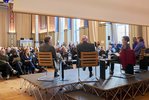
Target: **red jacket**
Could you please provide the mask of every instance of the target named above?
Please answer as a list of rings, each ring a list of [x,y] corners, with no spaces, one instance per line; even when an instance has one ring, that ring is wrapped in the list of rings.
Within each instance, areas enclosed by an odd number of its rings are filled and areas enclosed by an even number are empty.
[[[120,58],[119,56],[120,60],[120,64],[121,63],[123,68],[125,69],[126,68],[128,64],[135,65],[136,64],[136,60],[135,53],[133,50],[129,49],[123,49],[120,53]]]

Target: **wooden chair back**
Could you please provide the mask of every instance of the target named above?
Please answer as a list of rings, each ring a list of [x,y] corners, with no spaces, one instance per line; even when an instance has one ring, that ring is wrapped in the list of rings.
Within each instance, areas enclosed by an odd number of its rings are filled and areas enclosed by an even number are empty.
[[[98,53],[96,52],[81,52],[80,65],[81,67],[85,67],[98,66]]]
[[[145,53],[145,49],[141,49],[140,55],[139,56],[139,60],[143,60],[144,58]]]
[[[55,65],[53,63],[52,52],[38,52],[37,54],[38,58],[39,66],[51,66],[51,67]]]

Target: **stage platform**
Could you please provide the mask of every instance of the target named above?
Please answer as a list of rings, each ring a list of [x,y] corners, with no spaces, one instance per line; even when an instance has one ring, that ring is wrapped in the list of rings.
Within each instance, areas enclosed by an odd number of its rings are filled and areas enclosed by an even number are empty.
[[[54,80],[52,82],[38,81],[38,78],[46,74],[44,73],[36,74],[24,75],[20,77],[24,79],[23,80],[21,83],[21,87],[22,91],[25,91],[29,93],[29,95],[34,95],[36,99],[37,100],[62,100],[60,99],[69,100],[70,96],[69,94],[71,94],[72,98],[75,100],[77,100],[75,95],[78,93],[78,89],[80,93],[80,96],[78,97],[86,98],[84,94],[84,93],[91,94],[89,95],[92,99],[93,100],[99,97],[100,100],[100,98],[108,100],[123,100],[133,98],[133,99],[138,95],[144,95],[149,89],[149,71],[138,73],[132,76],[128,76],[121,74],[117,64],[115,67],[115,74],[112,76],[110,76],[109,71],[107,68],[106,75],[107,76],[105,80],[99,78],[99,68],[97,68],[97,77],[89,78],[89,72],[87,67],[85,72],[81,69],[80,68],[81,78],[80,76],[81,81],[79,80],[78,79],[78,70],[76,69],[65,70],[65,77],[63,81],[62,82],[61,78],[54,78]],[[52,78],[53,74],[53,73],[48,72],[49,79]],[[81,100],[89,100],[87,99],[78,99]],[[97,80],[96,78],[97,78],[99,79]]]

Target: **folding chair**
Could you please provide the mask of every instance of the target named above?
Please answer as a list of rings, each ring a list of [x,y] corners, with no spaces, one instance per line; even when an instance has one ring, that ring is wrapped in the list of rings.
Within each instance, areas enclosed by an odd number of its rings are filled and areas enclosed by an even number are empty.
[[[38,81],[53,81],[53,78],[52,80],[50,79],[49,78],[47,74],[48,74],[47,68],[48,66],[53,67],[54,67],[54,62],[52,56],[52,52],[39,52],[37,53],[39,66],[43,66],[46,67],[46,71],[45,75],[39,78],[38,77]]]
[[[143,70],[147,70],[148,64],[146,63],[149,63],[145,61],[146,57],[145,59],[145,50],[147,49],[141,49],[140,55],[139,56],[139,60],[137,61],[140,66],[140,69]],[[142,64],[143,64],[143,65],[142,66]]]
[[[81,58],[79,60],[79,66],[82,67],[95,67],[95,74],[96,80],[97,78],[98,80],[97,75],[96,67],[99,66],[98,60],[99,61],[98,57],[98,53],[96,52],[81,52]],[[78,80],[81,81],[80,78],[80,68],[78,68]]]

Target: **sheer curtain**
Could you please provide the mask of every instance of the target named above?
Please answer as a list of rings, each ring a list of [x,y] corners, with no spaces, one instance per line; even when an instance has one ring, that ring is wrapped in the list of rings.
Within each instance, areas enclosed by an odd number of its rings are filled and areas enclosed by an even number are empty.
[[[93,42],[100,40],[98,39],[99,35],[98,37],[99,33],[98,31],[99,23],[98,21],[89,21],[89,41],[93,43],[95,43]]]
[[[16,27],[15,25],[16,28],[17,38],[17,40],[20,40],[20,38],[30,38],[31,36],[32,31],[31,30],[31,14],[28,14],[16,13],[15,16],[16,24],[15,22]]]
[[[1,7],[0,8],[0,46],[5,47],[7,47],[8,43],[7,45],[8,33],[7,34],[8,31],[8,25],[9,27],[8,22],[8,13],[7,8]]]
[[[145,46],[148,47],[149,45],[149,27],[147,26],[142,26],[142,36],[145,42]]]
[[[143,26],[133,25],[129,25],[129,33],[130,41],[130,45],[132,48],[133,39],[132,41],[133,37],[143,36],[142,35],[142,28],[139,28]]]

